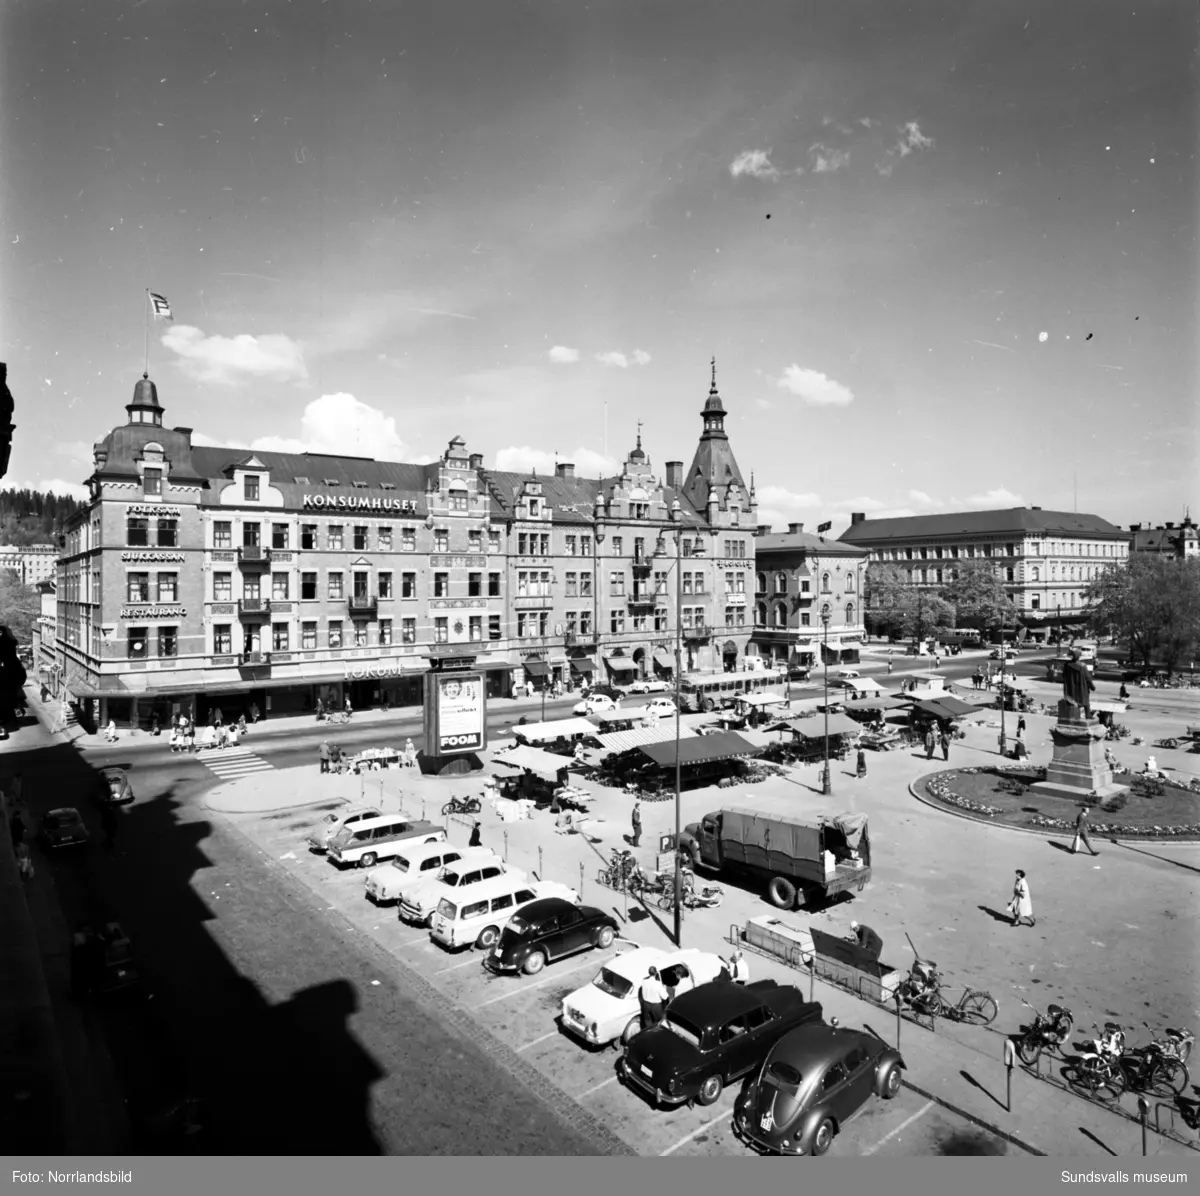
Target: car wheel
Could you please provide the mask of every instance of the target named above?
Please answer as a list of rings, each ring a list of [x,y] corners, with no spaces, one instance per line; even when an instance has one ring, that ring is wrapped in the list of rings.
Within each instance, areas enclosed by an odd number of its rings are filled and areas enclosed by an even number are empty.
[[[545,954],[540,951],[535,951],[526,959],[522,967],[523,972],[527,975],[534,975],[538,973],[545,967],[547,960]]]
[[[373,867],[377,862],[377,854],[369,852],[360,857],[359,867],[366,869]]]
[[[612,945],[615,937],[615,933],[612,927],[605,925],[596,933],[595,946],[600,949],[606,949]]]
[[[723,1089],[723,1079],[718,1075],[711,1075],[703,1081],[697,1093],[696,1099],[697,1103],[703,1106],[711,1106],[719,1099]]]
[[[886,1071],[881,1087],[881,1092],[884,1099],[893,1099],[898,1093],[901,1087],[901,1075],[899,1066],[894,1064]]]
[[[824,1118],[818,1126],[814,1134],[811,1151],[812,1156],[824,1155],[829,1149],[834,1137],[834,1129],[832,1121],[828,1118]]]
[[[642,1028],[641,1016],[634,1016],[625,1028],[621,1036],[621,1042],[626,1045],[641,1032]]]
[[[776,876],[770,882],[768,888],[768,897],[772,904],[781,909],[789,910],[793,908],[796,898],[796,887],[784,877]]]
[[[480,933],[476,941],[476,947],[482,950],[489,950],[497,943],[500,936],[499,928],[495,926],[490,926],[484,928]]]

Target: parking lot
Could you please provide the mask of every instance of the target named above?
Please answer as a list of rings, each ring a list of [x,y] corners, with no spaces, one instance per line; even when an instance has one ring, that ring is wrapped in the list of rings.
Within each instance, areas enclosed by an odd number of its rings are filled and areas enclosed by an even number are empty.
[[[305,847],[304,835],[329,806],[273,813],[223,815],[277,866],[283,868],[310,893],[314,918],[336,912],[395,957],[397,966],[417,974],[477,1023],[482,1034],[491,1035],[528,1062],[557,1089],[606,1124],[639,1155],[743,1155],[751,1152],[735,1138],[730,1125],[738,1084],[731,1085],[714,1106],[655,1109],[617,1080],[617,1050],[587,1048],[558,1027],[561,999],[593,977],[607,958],[634,945],[667,946],[661,926],[633,907],[626,922],[622,898],[586,879],[584,901],[615,909],[624,925],[622,935],[609,951],[590,951],[553,964],[538,976],[495,976],[485,970],[478,950],[450,953],[431,941],[428,932],[400,922],[394,907],[375,907],[364,895],[365,870],[340,870]],[[892,1102],[871,1099],[834,1140],[831,1155],[1003,1154],[1010,1149],[1008,1143],[907,1088]],[[687,945],[728,952],[721,944],[730,923],[767,910],[756,896],[736,889],[723,908],[688,913]],[[757,956],[751,958],[752,978],[797,983],[802,979],[783,965]],[[466,827],[451,823],[451,840],[465,842]]]

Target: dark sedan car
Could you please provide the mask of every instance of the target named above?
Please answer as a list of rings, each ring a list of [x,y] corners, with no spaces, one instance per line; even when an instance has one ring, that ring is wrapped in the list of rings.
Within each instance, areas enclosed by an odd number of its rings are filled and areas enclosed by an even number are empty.
[[[494,972],[524,972],[531,975],[541,971],[547,963],[586,949],[610,947],[617,933],[617,923],[612,916],[597,908],[573,903],[563,898],[551,897],[533,901],[508,920],[494,948],[483,963]]]
[[[713,1105],[729,1082],[757,1068],[779,1038],[799,1026],[822,1019],[822,1005],[805,1001],[799,989],[767,979],[742,986],[719,980],[699,986],[669,1003],[662,1023],[633,1037],[618,1067],[621,1077],[668,1106],[694,1100],[702,1105]]]
[[[118,767],[107,767],[99,770],[95,790],[96,801],[101,805],[123,805],[133,802],[134,794],[127,775],[124,770]]]
[[[48,848],[57,848],[71,845],[87,843],[90,836],[78,811],[73,808],[61,808],[51,811],[44,816],[41,823],[41,836],[43,844]]]
[[[837,1027],[836,1018],[832,1025],[806,1025],[789,1032],[774,1046],[756,1077],[740,1095],[735,1106],[734,1129],[738,1137],[763,1153],[788,1155],[825,1154],[839,1129],[874,1096],[889,1100],[899,1092],[904,1062],[898,1051],[871,1034]]]

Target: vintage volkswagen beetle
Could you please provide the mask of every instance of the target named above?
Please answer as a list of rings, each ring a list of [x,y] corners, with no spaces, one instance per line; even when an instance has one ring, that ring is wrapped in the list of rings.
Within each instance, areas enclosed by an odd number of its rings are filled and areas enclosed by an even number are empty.
[[[830,1025],[806,1024],[784,1035],[771,1050],[754,1079],[748,1084],[735,1102],[734,1134],[760,1152],[785,1155],[825,1154],[841,1126],[874,1096],[889,1100],[899,1092],[904,1062],[898,1051],[869,1033],[840,1028],[834,1018]]]

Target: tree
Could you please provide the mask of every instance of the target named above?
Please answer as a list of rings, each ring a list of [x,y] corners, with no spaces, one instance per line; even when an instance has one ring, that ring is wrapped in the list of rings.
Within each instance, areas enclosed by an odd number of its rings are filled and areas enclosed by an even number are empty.
[[[32,640],[32,628],[41,612],[41,600],[38,591],[23,584],[18,574],[10,569],[2,569],[0,573],[0,617],[10,629],[17,642],[28,646]]]
[[[1099,634],[1112,634],[1129,645],[1130,655],[1147,668],[1156,663],[1165,667],[1169,676],[1183,659],[1192,659],[1200,642],[1200,559],[1179,560],[1150,553],[1133,554],[1125,565],[1112,564],[1083,591],[1091,628]]]
[[[958,563],[951,569],[951,581],[941,590],[941,596],[956,609],[956,625],[989,629],[1014,625],[1017,621],[1017,609],[1012,599],[1006,591],[994,565],[987,560],[969,559]]]
[[[912,581],[908,571],[897,565],[872,563],[868,566],[866,604],[867,615],[876,629],[886,627],[890,636],[923,640],[940,627],[954,627],[954,609],[936,593]]]

